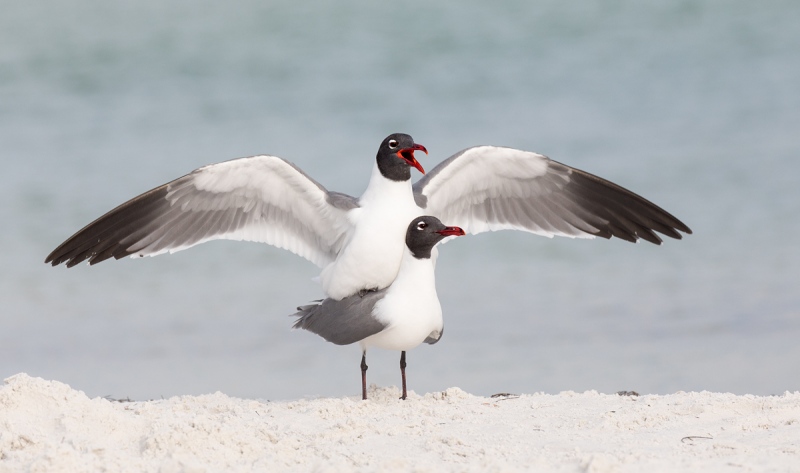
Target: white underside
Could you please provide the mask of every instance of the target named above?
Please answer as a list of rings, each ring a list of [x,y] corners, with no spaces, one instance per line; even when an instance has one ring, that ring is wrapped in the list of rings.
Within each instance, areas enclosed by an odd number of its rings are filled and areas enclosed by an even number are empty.
[[[422,210],[415,204],[410,181],[398,182],[391,181],[383,177],[375,165],[368,188],[359,200],[360,207],[348,212],[348,217],[351,221],[353,230],[336,260],[324,268],[320,276],[322,287],[328,297],[339,300],[362,290],[381,289],[390,286],[397,276],[405,246],[405,236],[409,222],[422,214]]]
[[[384,298],[376,304],[373,315],[388,326],[384,330],[361,341],[362,350],[371,347],[402,351],[413,349],[433,334],[440,333],[443,328],[442,310],[436,292],[433,259],[415,259],[408,249],[404,248],[400,271]]]

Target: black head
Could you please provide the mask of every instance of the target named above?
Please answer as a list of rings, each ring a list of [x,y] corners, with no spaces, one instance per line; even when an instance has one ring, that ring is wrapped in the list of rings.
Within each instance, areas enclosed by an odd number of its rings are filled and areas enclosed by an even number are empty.
[[[412,166],[424,174],[423,168],[416,160],[414,156],[414,151],[419,150],[428,153],[424,146],[414,143],[413,139],[410,135],[399,133],[395,133],[385,138],[379,148],[376,159],[378,167],[382,175],[388,179],[395,181],[406,181],[411,179],[410,168]]]
[[[448,236],[460,236],[465,235],[465,231],[458,227],[449,227],[444,225],[438,218],[431,216],[422,216],[414,219],[408,226],[406,237],[406,245],[414,256],[419,259],[431,257],[431,250],[441,240]]]

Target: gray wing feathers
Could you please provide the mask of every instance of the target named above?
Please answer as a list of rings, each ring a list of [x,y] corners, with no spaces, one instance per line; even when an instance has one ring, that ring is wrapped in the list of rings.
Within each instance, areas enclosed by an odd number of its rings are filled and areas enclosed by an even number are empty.
[[[424,343],[431,344],[431,345],[436,343],[442,338],[443,334],[443,327],[442,330],[432,332],[424,341]]]
[[[345,215],[347,210],[357,207],[357,199],[340,193],[330,193],[292,164],[273,156],[256,156],[251,158],[243,158],[204,167],[134,198],[109,212],[83,228],[53,251],[45,261],[56,265],[65,262],[70,267],[86,260],[94,264],[113,257],[118,259],[130,255],[151,256],[167,252],[174,252],[214,239],[242,240],[264,242],[293,252],[321,266],[333,261],[344,243],[349,224]]]
[[[659,245],[662,241],[655,232],[677,239],[682,239],[681,231],[691,235],[691,229],[682,222],[658,206],[638,195],[622,187],[596,176],[577,169],[572,169],[570,183],[561,199],[569,209],[582,209],[585,213],[585,220],[591,223],[593,218],[597,223],[598,231],[596,235],[608,238],[612,236],[635,242],[637,237]],[[554,165],[567,166],[553,161]]]
[[[328,202],[333,206],[337,208],[345,211],[353,209],[359,207],[358,199],[352,196],[345,194],[332,191],[328,191]]]
[[[413,188],[415,201],[420,208],[426,208],[427,206],[428,197],[425,193],[425,187],[432,181],[436,180],[439,174],[457,159],[461,157],[465,153],[474,149],[475,148],[467,148],[451,156],[439,164],[432,170],[427,173],[419,180],[413,184]]]
[[[640,238],[659,245],[662,241],[655,231],[676,239],[682,238],[679,232],[692,233],[688,227],[669,213],[642,197],[611,182],[537,154],[513,149],[483,146],[467,149],[447,159],[414,185],[415,199],[420,206],[449,224],[460,226],[470,233],[509,229],[525,230],[546,236],[558,235],[576,237],[615,237],[634,242]]]
[[[65,261],[68,268],[88,259],[90,264],[105,260],[113,256],[119,258],[131,254],[127,249],[139,229],[146,229],[153,225],[153,215],[160,209],[167,193],[166,184],[143,194],[121,205],[89,224],[59,246],[47,257],[46,262],[57,265]],[[171,216],[162,214],[159,218],[166,219]]]
[[[362,296],[358,293],[340,300],[326,299],[320,303],[298,307],[298,312],[292,315],[299,317],[293,327],[310,331],[337,345],[346,345],[360,341],[383,330],[387,326],[372,315],[372,311],[376,303],[384,296],[386,289],[368,292]]]

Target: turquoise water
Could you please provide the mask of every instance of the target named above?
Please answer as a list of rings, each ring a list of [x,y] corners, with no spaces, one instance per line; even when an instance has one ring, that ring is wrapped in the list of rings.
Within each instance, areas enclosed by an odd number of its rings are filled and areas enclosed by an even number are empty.
[[[447,333],[440,343],[408,354],[410,388],[421,393],[457,386],[476,394],[597,389],[665,393],[688,389],[767,394],[799,389],[800,333],[800,221],[800,139],[800,7],[794,2],[586,2],[579,6],[560,2],[396,2],[386,5],[351,2],[138,2],[134,5],[82,0],[74,2],[3,2],[0,23],[0,212],[3,224],[0,281],[0,377],[22,372],[63,381],[92,395],[144,398],[217,391],[241,397],[282,398],[359,393],[358,347],[336,347],[311,334],[289,331],[293,307],[319,297],[315,266],[290,253],[260,245],[217,241],[172,255],[64,269],[42,264],[49,251],[85,224],[130,197],[208,163],[264,152],[290,159],[330,189],[359,195],[367,183],[377,145],[389,132],[408,132],[431,151],[420,159],[427,169],[464,147],[490,143],[531,150],[608,178],[649,198],[686,222],[696,234],[658,247],[617,241],[553,240],[508,231],[458,239],[442,247],[436,275]],[[397,353],[370,352],[370,382],[398,385]]]

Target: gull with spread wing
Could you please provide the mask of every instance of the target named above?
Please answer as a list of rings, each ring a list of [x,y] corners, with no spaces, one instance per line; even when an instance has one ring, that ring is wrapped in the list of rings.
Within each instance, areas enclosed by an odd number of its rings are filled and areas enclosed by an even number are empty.
[[[684,223],[648,200],[612,182],[552,160],[540,154],[505,147],[483,146],[468,148],[447,159],[412,186],[411,167],[424,173],[413,152],[427,150],[406,134],[395,133],[382,140],[368,186],[360,198],[330,191],[282,158],[264,155],[237,159],[203,167],[131,199],[92,222],[56,248],[45,260],[54,266],[63,263],[70,267],[87,260],[91,265],[113,257],[149,256],[178,251],[215,239],[243,240],[261,242],[280,247],[306,258],[322,268],[320,277],[324,294],[337,301],[354,294],[388,287],[398,274],[404,249],[404,236],[409,221],[420,215],[431,215],[463,229],[468,234],[507,229],[522,230],[549,237],[564,236],[576,238],[615,237],[636,243],[639,238],[660,245],[660,234],[677,239],[692,231]]]
[[[409,220],[421,214],[412,197],[410,168],[425,172],[413,154],[418,150],[428,153],[424,146],[415,143],[409,135],[393,134],[384,139],[379,148],[369,184],[360,198],[329,191],[294,165],[278,157],[265,155],[242,158],[205,166],[127,201],[86,226],[55,249],[45,260],[55,266],[64,262],[69,268],[83,261],[95,264],[110,258],[149,256],[177,252],[208,241],[222,239],[262,242],[289,250],[323,268],[320,278],[325,295],[339,299],[357,292],[387,287],[395,279],[403,251],[403,237]]]

